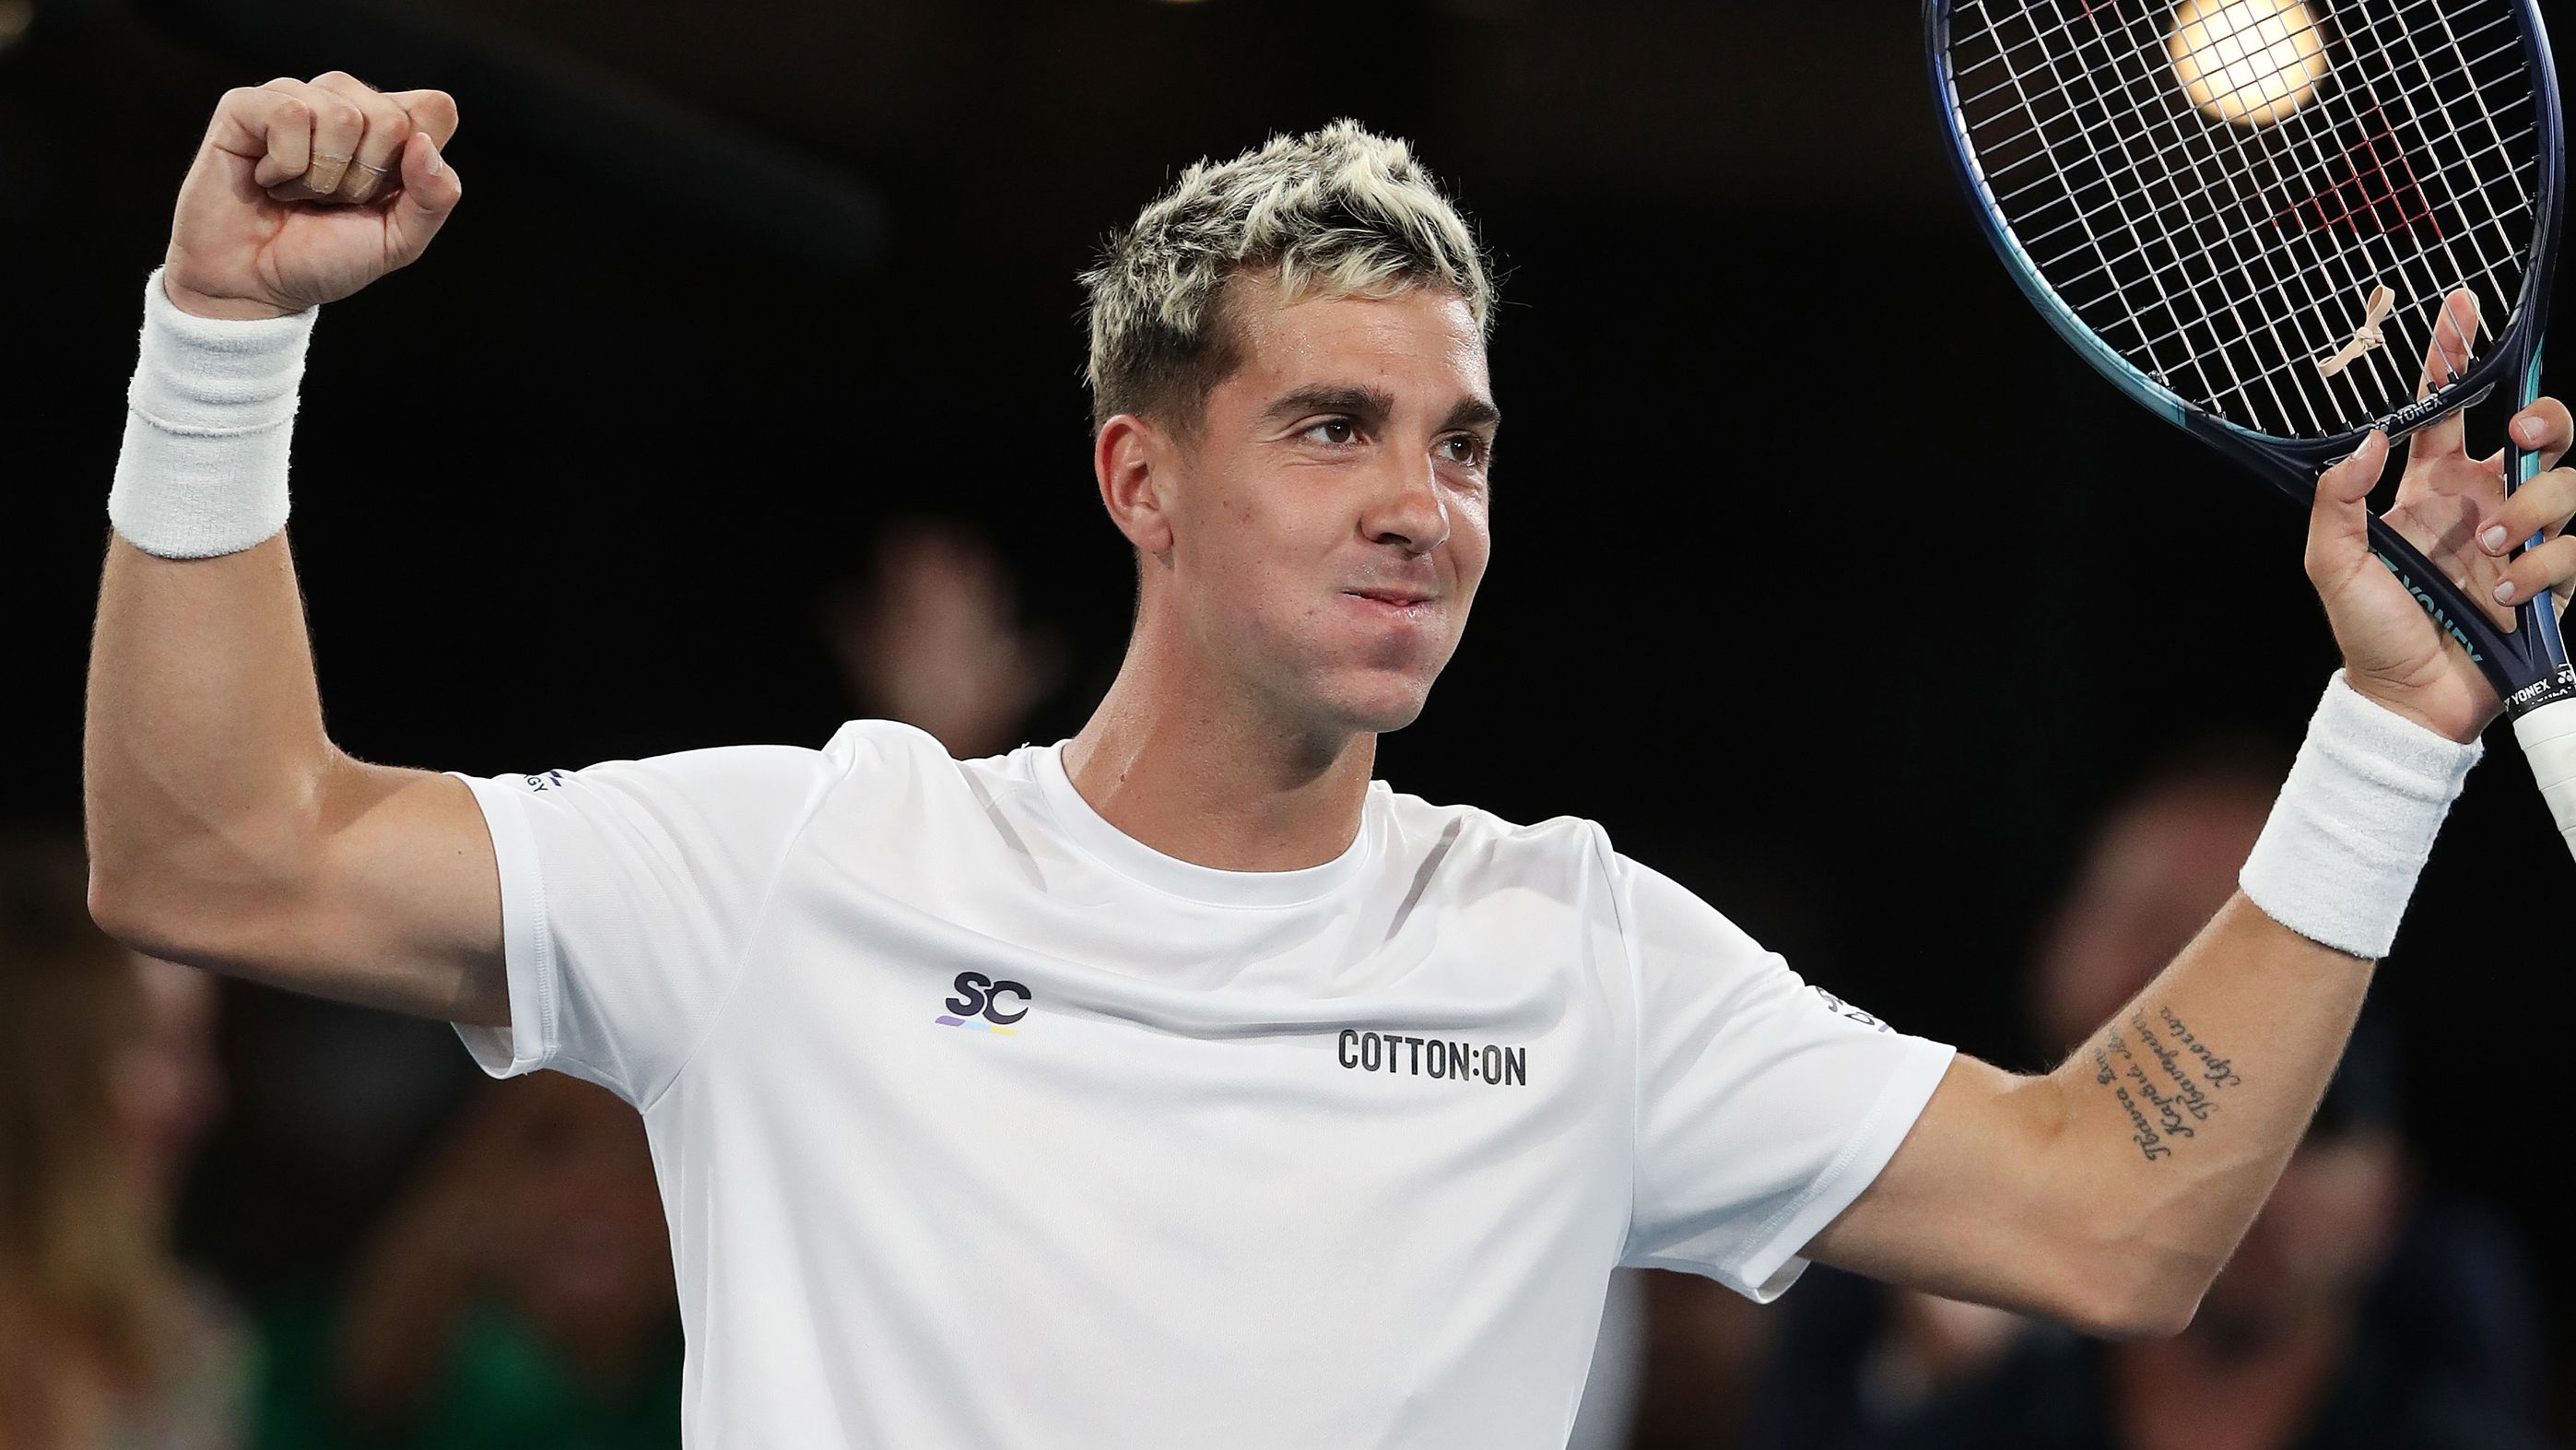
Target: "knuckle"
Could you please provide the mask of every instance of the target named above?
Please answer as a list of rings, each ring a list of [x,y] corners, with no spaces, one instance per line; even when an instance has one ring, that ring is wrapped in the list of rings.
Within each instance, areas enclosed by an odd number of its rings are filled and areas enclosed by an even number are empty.
[[[357,78],[344,70],[335,69],[314,77],[313,84],[334,87],[363,85]]]

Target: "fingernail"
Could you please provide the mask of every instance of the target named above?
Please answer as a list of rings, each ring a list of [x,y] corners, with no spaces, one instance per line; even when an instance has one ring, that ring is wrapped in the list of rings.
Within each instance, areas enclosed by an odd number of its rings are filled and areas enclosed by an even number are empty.
[[[2517,421],[2515,428],[2518,437],[2527,445],[2536,445],[2545,440],[2545,426],[2540,418],[2533,416],[2527,416]]]
[[[2516,587],[2513,581],[2506,579],[2498,583],[2493,591],[2495,600],[2501,604],[2509,604],[2513,602],[2517,593]]]
[[[428,174],[437,175],[443,171],[443,157],[426,133],[420,133],[419,138],[421,142],[427,149],[429,159]]]
[[[2501,552],[2505,545],[2506,531],[2502,525],[2496,525],[2489,528],[2480,535],[2481,542],[2490,553]]]

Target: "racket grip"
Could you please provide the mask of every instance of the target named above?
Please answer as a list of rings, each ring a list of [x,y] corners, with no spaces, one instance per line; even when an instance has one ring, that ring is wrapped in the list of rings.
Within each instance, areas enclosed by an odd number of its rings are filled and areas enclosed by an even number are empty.
[[[2514,731],[2564,842],[2576,853],[2576,696],[2544,704],[2514,719]]]

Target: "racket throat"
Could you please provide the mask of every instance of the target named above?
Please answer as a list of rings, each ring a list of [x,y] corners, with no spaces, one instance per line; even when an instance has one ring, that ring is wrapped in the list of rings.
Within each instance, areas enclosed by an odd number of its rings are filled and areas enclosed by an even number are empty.
[[[2485,617],[2460,606],[2454,589],[2445,588],[2410,551],[2374,538],[2371,551],[2425,611],[2439,631],[2465,651],[2471,662],[2479,666],[2501,693],[2510,694],[2514,687],[2496,647],[2495,630]],[[2372,520],[2374,534],[2384,527],[2376,518]]]

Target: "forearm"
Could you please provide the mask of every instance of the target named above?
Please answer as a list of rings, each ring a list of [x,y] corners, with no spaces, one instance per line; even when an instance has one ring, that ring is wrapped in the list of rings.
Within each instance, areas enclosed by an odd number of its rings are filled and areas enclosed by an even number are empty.
[[[2107,1213],[2114,1229],[2112,1283],[2155,1324],[2187,1314],[2268,1197],[2339,1062],[2378,957],[2387,952],[2441,821],[2480,751],[2371,702],[2339,681],[2331,683],[2261,836],[2239,873],[2240,891],[2158,977],[2048,1079],[2055,1100],[2052,1185],[2063,1213]]]
[[[2118,1297],[2140,1306],[2145,1323],[2180,1323],[2267,1199],[2324,1092],[2360,1010],[2375,964],[2320,945],[2281,925],[2239,893],[2165,970],[2048,1077],[2057,1114],[2049,1155],[2070,1216],[2086,1219],[2113,1254]]]
[[[144,329],[108,511],[115,526],[103,571],[88,690],[83,757],[94,910],[148,949],[177,945],[158,939],[167,921],[209,925],[243,917],[242,904],[273,900],[305,867],[334,772],[344,764],[325,736],[298,591],[285,537],[288,451],[313,313],[246,322],[209,319],[181,310],[157,273],[144,289]]]

